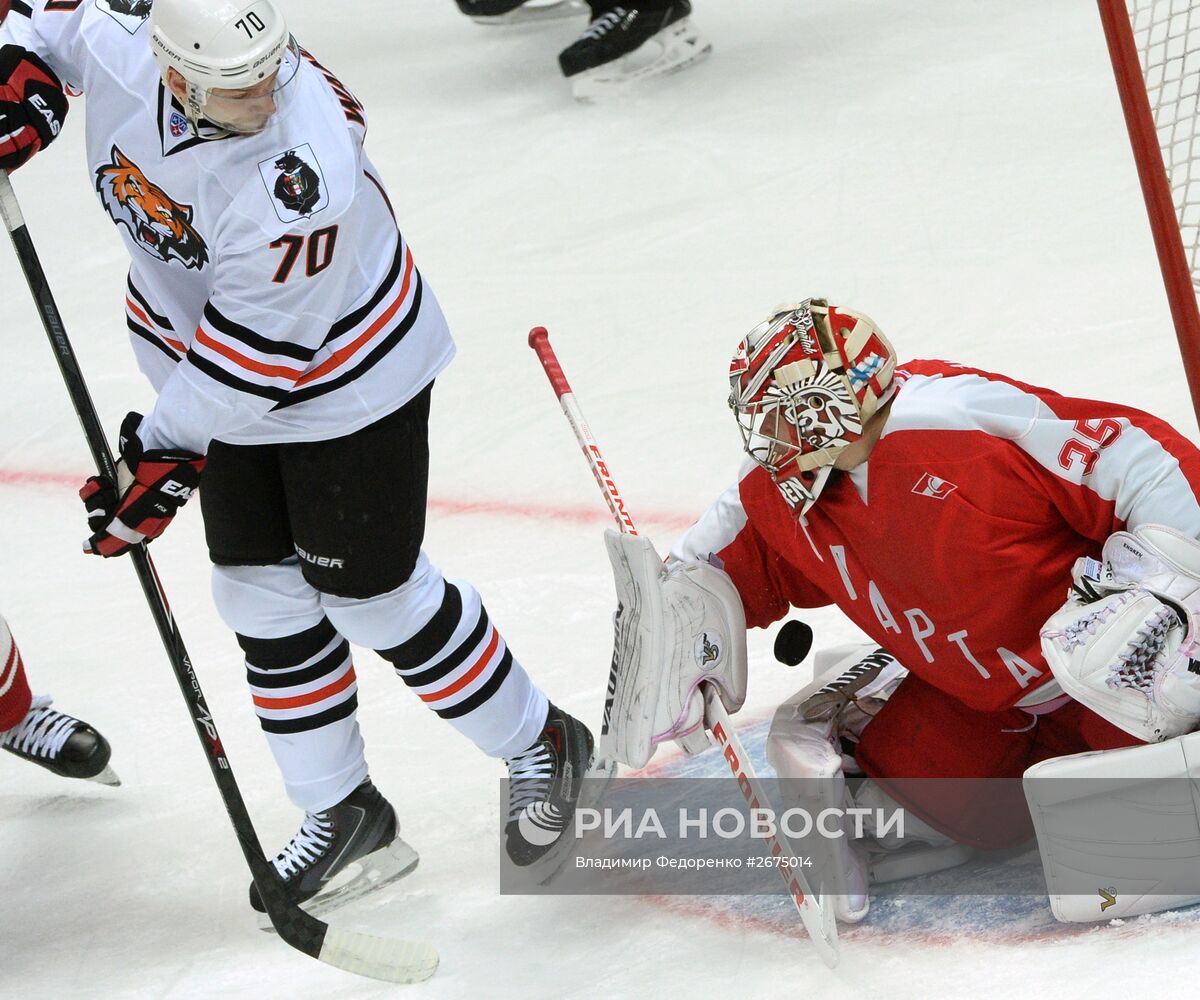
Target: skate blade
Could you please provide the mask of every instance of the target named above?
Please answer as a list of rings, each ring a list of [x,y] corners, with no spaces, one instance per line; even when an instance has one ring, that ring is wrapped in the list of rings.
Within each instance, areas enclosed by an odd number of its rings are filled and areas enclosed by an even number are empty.
[[[388,846],[363,857],[340,872],[320,893],[301,904],[301,908],[314,917],[320,917],[378,890],[411,873],[419,863],[419,854],[398,835]],[[267,914],[259,914],[259,928],[272,933],[274,928]]]
[[[578,839],[568,830],[548,853],[529,867],[530,876],[540,885],[548,885],[566,868],[578,849]],[[585,774],[583,788],[574,808],[594,808],[605,796],[613,779],[616,775],[618,766],[616,761],[597,756]]]
[[[111,767],[106,765],[103,771],[96,775],[86,779],[110,787],[119,787],[121,782],[117,774]]]
[[[471,20],[477,24],[488,26],[515,27],[563,20],[583,15],[588,9],[581,0],[551,0],[539,3],[535,0],[532,1],[505,14],[487,17],[481,16],[472,16]]]
[[[690,18],[684,18],[645,42],[636,50],[612,62],[580,74],[573,79],[572,87],[575,100],[589,102],[628,93],[647,80],[676,73],[702,60],[712,52],[712,44],[690,25]]]

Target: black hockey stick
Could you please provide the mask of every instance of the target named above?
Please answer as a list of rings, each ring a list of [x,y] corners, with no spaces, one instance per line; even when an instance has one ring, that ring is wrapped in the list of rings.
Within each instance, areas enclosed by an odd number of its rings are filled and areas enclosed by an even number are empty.
[[[430,977],[438,966],[438,954],[424,943],[390,940],[331,927],[287,899],[270,863],[266,860],[156,571],[144,543],[130,550],[130,557],[182,693],[188,705],[197,734],[244,855],[267,912],[280,938],[292,947],[323,962],[357,974],[395,983],[420,982]],[[0,170],[0,210],[98,471],[116,481],[115,464],[88,389],[6,172]]]

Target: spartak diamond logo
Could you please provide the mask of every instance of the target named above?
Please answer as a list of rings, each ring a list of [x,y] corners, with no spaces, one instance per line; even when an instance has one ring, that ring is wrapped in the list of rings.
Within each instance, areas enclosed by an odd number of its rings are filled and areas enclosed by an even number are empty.
[[[955,484],[925,472],[912,489],[913,494],[931,497],[939,500],[943,500],[959,487]]]

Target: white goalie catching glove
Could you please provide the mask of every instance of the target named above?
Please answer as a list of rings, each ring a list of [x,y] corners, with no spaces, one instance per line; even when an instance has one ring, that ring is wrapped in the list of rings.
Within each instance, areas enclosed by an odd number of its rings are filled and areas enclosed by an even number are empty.
[[[736,712],[745,701],[747,680],[746,627],[742,602],[728,574],[704,561],[674,561],[667,567],[648,539],[607,530],[605,540],[614,574],[618,604],[614,620],[614,649],[603,728],[616,759],[636,769],[646,765],[659,743],[675,739],[687,754],[699,753],[710,745],[704,725],[703,681],[715,685],[728,712]]]
[[[1200,650],[1197,643],[1200,608],[1200,542],[1163,525],[1144,525],[1131,532],[1116,532],[1105,542],[1101,561],[1089,558],[1078,559],[1073,570],[1074,583],[1068,601],[1044,624],[1041,635],[1043,655],[1065,693],[1127,732],[1147,742],[1159,742],[1191,732],[1200,722]]]

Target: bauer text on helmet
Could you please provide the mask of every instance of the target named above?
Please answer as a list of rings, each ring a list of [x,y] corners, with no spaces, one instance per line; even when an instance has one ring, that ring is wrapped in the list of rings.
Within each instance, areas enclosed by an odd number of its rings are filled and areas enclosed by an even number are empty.
[[[730,366],[730,404],[738,423],[747,455],[769,472],[785,500],[803,514],[816,500],[842,451],[860,439],[868,422],[889,396],[896,359],[893,347],[867,316],[828,304],[823,299],[808,299],[798,304],[779,308],[740,342]]]

